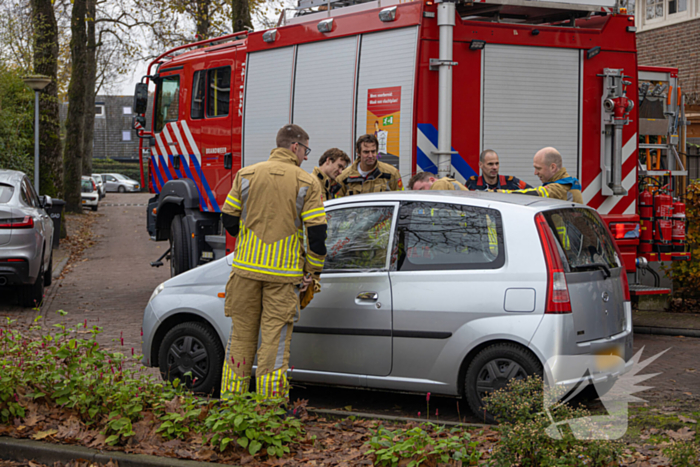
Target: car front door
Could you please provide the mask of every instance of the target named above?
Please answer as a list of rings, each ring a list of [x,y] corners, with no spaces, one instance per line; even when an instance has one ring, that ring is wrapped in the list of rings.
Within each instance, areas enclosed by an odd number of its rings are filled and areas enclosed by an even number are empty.
[[[117,191],[118,189],[118,181],[114,176],[110,175],[106,175],[104,176],[103,176],[105,181],[106,191]]]
[[[328,208],[326,212],[328,222],[327,255],[321,281],[322,290],[300,314],[300,318],[294,327],[291,355],[291,363],[295,368],[292,376],[302,380],[354,385],[364,385],[363,375],[389,375],[392,365],[392,294],[388,270],[390,251],[399,203],[351,203]]]

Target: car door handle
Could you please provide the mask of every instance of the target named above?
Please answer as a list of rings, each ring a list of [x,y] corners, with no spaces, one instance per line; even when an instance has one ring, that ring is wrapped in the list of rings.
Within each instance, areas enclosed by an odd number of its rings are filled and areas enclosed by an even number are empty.
[[[358,294],[356,298],[359,300],[366,300],[377,301],[378,299],[378,293],[374,292],[362,292]]]

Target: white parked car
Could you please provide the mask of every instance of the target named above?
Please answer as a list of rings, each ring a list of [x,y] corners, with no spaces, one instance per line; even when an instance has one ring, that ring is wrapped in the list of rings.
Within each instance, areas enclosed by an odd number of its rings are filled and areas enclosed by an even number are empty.
[[[98,209],[100,197],[95,181],[91,177],[85,176],[81,176],[81,191],[82,207],[90,207],[93,211],[97,211]]]
[[[97,190],[100,196],[100,199],[103,199],[106,195],[106,189],[105,184],[102,179],[102,176],[99,174],[92,174],[92,178],[95,182],[97,187]]]

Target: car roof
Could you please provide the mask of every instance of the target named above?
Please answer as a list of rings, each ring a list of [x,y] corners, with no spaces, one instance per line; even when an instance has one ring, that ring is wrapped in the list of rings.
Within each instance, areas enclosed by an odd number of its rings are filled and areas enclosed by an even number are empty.
[[[6,169],[0,169],[0,181],[17,184],[21,182],[22,178],[26,175],[23,172],[14,170]]]
[[[330,207],[350,202],[366,202],[407,201],[444,202],[464,201],[469,200],[471,204],[482,206],[506,206],[510,205],[527,207],[537,210],[543,210],[560,207],[575,205],[579,207],[586,207],[568,201],[527,195],[477,191],[461,191],[452,190],[440,191],[424,190],[420,191],[412,190],[405,191],[393,191],[355,195],[348,197],[337,198],[326,202],[326,206]]]

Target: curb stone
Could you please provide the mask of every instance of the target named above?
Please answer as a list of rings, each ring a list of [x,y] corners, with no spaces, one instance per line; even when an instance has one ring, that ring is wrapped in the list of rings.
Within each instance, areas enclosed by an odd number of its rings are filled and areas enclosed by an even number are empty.
[[[82,459],[92,462],[105,464],[111,461],[117,462],[120,467],[212,467],[221,466],[231,467],[231,464],[222,464],[140,454],[130,454],[119,451],[102,451],[81,446],[71,445],[55,444],[32,440],[0,437],[0,459],[22,462],[28,460],[51,465],[56,461],[67,462]]]
[[[450,421],[430,420],[415,418],[386,415],[381,415],[370,413],[356,412],[340,410],[322,409],[311,409],[307,408],[307,411],[318,416],[325,416],[337,418],[345,418],[354,417],[368,419],[388,421],[426,423],[426,422],[439,425],[454,427],[466,427],[487,428],[493,426],[487,424],[465,423]]]
[[[700,338],[700,330],[693,329],[679,328],[653,327],[651,326],[633,326],[633,333],[638,334],[663,335],[670,336],[680,336],[689,337]]]
[[[66,256],[53,268],[52,275],[53,279],[57,279],[61,274],[68,261],[69,257],[70,256]]]

